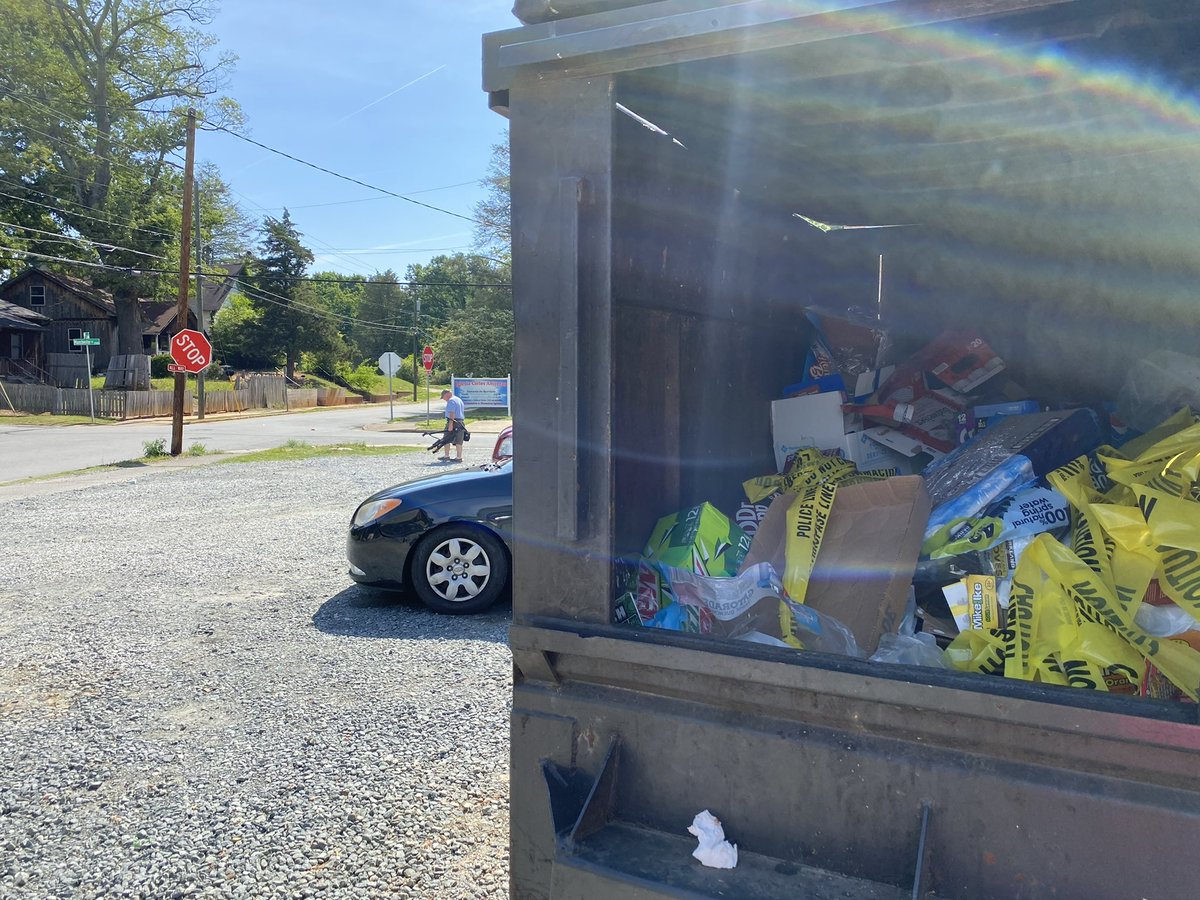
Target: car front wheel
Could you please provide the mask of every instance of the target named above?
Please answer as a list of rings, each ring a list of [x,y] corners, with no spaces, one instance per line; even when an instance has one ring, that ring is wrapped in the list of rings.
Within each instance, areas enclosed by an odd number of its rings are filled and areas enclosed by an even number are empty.
[[[466,614],[479,612],[491,606],[504,590],[508,580],[509,568],[507,554],[500,540],[488,531],[477,527],[451,525],[434,530],[424,537],[416,548],[413,560],[412,580],[415,593],[428,608],[439,613]]]

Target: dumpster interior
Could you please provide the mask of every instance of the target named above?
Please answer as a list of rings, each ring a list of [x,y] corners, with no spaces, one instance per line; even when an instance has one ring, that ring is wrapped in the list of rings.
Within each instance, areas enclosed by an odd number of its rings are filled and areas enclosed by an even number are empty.
[[[957,686],[1038,684],[1053,703],[1080,704],[1082,687],[1108,693],[1122,713],[1194,720],[1200,665],[1200,589],[1193,595],[1200,526],[1196,497],[1200,360],[1194,341],[1200,263],[1192,245],[1200,191],[1196,47],[1200,16],[1186,3],[1083,14],[1075,4],[971,28],[897,30],[624,73],[615,82],[612,230],[614,544],[627,561],[614,567],[614,622],[670,641],[693,632],[732,642],[753,633],[781,659],[826,666],[842,622],[853,632],[860,659],[882,650],[880,635],[906,631],[894,678],[914,677],[907,664],[929,666],[919,678]],[[978,483],[960,472],[973,451],[996,465],[1020,455],[1027,437],[1033,466],[971,506],[945,507]],[[995,505],[1026,490],[1036,514],[1019,519]],[[816,624],[779,595],[808,586]],[[927,518],[941,508],[947,531],[931,535]],[[1161,531],[1145,505],[1171,506]],[[777,581],[768,583],[752,563],[772,562]],[[1134,615],[1152,591],[1155,615]],[[828,463],[859,452],[855,467]]]

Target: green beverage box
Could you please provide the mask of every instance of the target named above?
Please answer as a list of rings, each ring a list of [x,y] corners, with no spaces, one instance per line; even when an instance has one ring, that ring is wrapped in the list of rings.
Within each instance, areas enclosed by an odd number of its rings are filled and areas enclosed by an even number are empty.
[[[700,575],[715,577],[731,577],[737,574],[740,565],[750,547],[750,537],[710,503],[705,503],[663,518],[658,521],[643,551],[643,556],[650,560],[675,568],[685,569]]]

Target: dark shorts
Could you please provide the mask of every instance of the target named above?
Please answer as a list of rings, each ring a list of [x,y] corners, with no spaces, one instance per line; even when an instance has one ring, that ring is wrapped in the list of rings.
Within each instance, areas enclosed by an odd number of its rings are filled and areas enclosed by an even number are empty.
[[[449,425],[445,428],[443,438],[446,443],[461,446],[464,442],[464,428],[461,422],[456,422],[453,426]]]

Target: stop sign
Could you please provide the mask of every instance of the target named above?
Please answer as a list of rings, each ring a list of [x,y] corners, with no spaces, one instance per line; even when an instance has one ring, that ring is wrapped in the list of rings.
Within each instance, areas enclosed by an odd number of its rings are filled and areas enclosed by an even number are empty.
[[[207,367],[212,359],[212,347],[209,341],[201,332],[190,329],[183,329],[173,336],[170,346],[172,359],[179,368],[190,373],[198,373]]]
[[[428,370],[432,370],[433,366],[434,358],[433,350],[431,346],[425,346],[422,355],[423,366]]]

